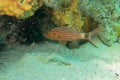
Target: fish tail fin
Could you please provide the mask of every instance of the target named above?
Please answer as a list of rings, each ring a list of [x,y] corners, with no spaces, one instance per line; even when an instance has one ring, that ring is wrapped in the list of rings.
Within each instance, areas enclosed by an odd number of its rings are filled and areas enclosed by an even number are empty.
[[[97,28],[89,33],[88,32],[89,36],[89,42],[96,47],[99,47],[97,45],[99,38],[98,39],[98,34],[100,30],[99,26],[98,28]]]
[[[100,27],[99,27],[95,29],[89,33],[90,39],[94,39],[97,35],[98,37],[99,30],[100,32]]]
[[[95,40],[91,37],[95,37],[95,35],[93,36],[91,32],[89,33],[84,33],[84,39],[88,40],[92,45],[98,48],[98,45],[97,47]]]

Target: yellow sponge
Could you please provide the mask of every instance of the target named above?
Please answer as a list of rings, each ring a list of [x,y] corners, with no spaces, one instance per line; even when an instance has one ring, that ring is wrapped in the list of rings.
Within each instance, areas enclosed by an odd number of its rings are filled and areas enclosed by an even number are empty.
[[[7,15],[14,16],[18,17],[24,14],[24,11],[27,11],[31,9],[33,7],[29,4],[33,1],[31,0],[0,0],[0,15]]]
[[[84,20],[82,19],[82,15],[79,9],[78,8],[78,0],[74,0],[71,2],[72,3],[67,6],[67,7],[60,10],[54,10],[53,13],[53,18],[52,19],[55,23],[56,24],[59,26],[68,25],[69,28],[73,28],[72,27],[76,28],[76,30],[81,31],[81,29],[84,24]]]

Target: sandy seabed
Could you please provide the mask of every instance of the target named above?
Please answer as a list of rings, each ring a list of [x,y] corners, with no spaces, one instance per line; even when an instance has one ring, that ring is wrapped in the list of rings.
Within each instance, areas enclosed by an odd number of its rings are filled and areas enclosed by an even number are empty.
[[[11,49],[1,53],[2,54],[4,54],[1,60],[0,59],[1,64],[0,69],[0,80],[120,80],[120,44],[115,44],[114,46],[110,47],[108,47],[103,44],[99,44],[99,47],[97,48],[92,45],[89,43],[87,43],[81,46],[77,49],[73,49],[71,50],[65,47],[58,43],[49,43],[48,41],[48,43],[36,45],[33,44],[33,45],[29,47],[27,46],[19,46],[14,49]]]

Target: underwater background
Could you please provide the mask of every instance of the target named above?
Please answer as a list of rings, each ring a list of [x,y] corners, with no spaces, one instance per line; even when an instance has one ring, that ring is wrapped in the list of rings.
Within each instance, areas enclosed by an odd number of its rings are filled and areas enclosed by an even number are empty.
[[[120,80],[120,22],[120,0],[1,0],[0,3],[0,80]]]

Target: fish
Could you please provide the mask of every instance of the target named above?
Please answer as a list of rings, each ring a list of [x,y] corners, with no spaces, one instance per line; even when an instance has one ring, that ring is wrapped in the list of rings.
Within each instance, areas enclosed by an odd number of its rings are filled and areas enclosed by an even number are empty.
[[[45,37],[51,40],[53,40],[60,41],[60,42],[65,44],[67,41],[72,41],[84,39],[90,41],[90,43],[92,39],[96,37],[100,30],[100,28],[99,27],[92,31],[88,33],[81,33],[73,29],[65,27],[56,27],[52,29],[51,30],[44,34],[42,35]]]

